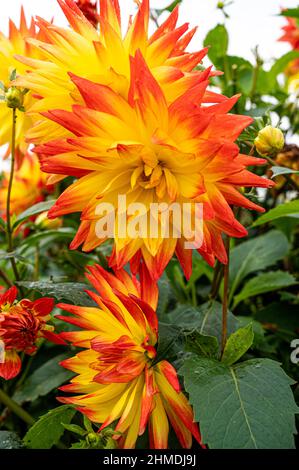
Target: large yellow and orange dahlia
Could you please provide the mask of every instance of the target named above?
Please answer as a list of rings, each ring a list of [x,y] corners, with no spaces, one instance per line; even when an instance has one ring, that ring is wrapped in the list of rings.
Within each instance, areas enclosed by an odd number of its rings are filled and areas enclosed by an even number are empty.
[[[62,362],[63,366],[78,374],[62,390],[78,394],[72,397],[61,397],[60,401],[73,404],[93,422],[101,424],[100,431],[116,422],[114,438],[121,448],[134,448],[138,437],[143,434],[148,426],[151,448],[167,448],[170,422],[182,446],[188,448],[192,446],[192,435],[200,442],[199,428],[193,421],[193,411],[181,389],[175,369],[165,360],[155,363],[158,337],[158,321],[155,311],[141,297],[140,286],[124,271],[118,271],[115,277],[98,266],[89,267],[88,278],[97,292],[88,292],[98,307],[84,307],[62,304],[57,306],[73,314],[70,316],[59,316],[59,318],[80,328],[81,330],[61,333],[63,339],[69,341],[74,345],[84,349],[75,356]]]
[[[193,53],[185,52],[197,28],[188,31],[188,24],[177,27],[178,9],[176,7],[169,17],[156,31],[153,35],[149,37],[149,0],[140,2],[136,16],[131,20],[124,38],[121,29],[120,7],[117,0],[100,0],[99,31],[90,23],[73,0],[57,0],[70,24],[71,28],[62,28],[49,23],[39,17],[37,23],[45,37],[45,41],[35,39],[29,40],[36,53],[41,54],[41,59],[37,60],[19,56],[18,58],[25,66],[28,73],[17,81],[19,85],[30,89],[39,99],[29,110],[31,115],[39,117],[35,126],[26,134],[30,141],[36,144],[68,134],[66,130],[57,126],[49,120],[41,117],[38,113],[62,107],[70,111],[74,103],[83,104],[83,100],[69,74],[69,71],[79,76],[110,87],[127,99],[130,84],[130,56],[135,54],[137,50],[141,51],[152,73],[164,91],[167,101],[171,102],[186,90],[192,83],[196,83],[198,72],[194,72],[194,68],[201,62],[208,49]]]
[[[110,88],[70,74],[72,81],[80,93],[84,104],[73,106],[72,111],[58,110],[49,111],[44,115],[72,133],[72,138],[58,139],[37,147],[36,151],[42,155],[41,162],[43,171],[73,176],[79,179],[66,189],[49,213],[50,218],[76,212],[81,212],[81,225],[70,248],[76,249],[83,243],[83,250],[90,251],[106,240],[95,235],[97,224],[102,216],[95,214],[99,203],[110,203],[118,210],[118,195],[126,195],[128,204],[134,202],[143,203],[148,211],[151,203],[190,203],[192,207],[197,203],[203,203],[203,244],[197,251],[212,265],[216,258],[225,263],[227,258],[222,239],[223,232],[234,237],[243,237],[248,233],[235,218],[230,206],[234,205],[257,210],[263,210],[241,194],[240,188],[253,186],[268,187],[274,183],[249,172],[246,166],[261,164],[263,160],[240,154],[238,146],[234,142],[245,127],[252,121],[249,117],[229,114],[239,96],[230,98],[217,94],[207,97],[206,91],[211,72],[209,68],[197,75],[196,84],[170,103],[139,52],[131,60],[131,83],[127,100]],[[184,249],[184,238],[165,237],[165,227],[161,216],[159,222],[159,236],[154,239],[148,231],[138,238],[118,237],[117,219],[115,225],[115,242],[110,264],[118,269],[131,260],[135,266],[143,259],[153,279],[158,279],[175,251],[188,278],[191,274],[192,264],[192,250]]]
[[[27,66],[16,60],[15,55],[19,54],[25,56],[36,57],[40,53],[30,45],[28,39],[38,37],[38,31],[32,19],[30,26],[27,25],[23,9],[22,7],[21,12],[20,28],[18,28],[10,19],[9,24],[9,33],[8,38],[0,31],[0,80],[6,89],[11,85],[10,78],[12,71],[16,70],[18,76],[26,73]],[[28,148],[28,144],[25,140],[25,136],[27,132],[33,125],[32,117],[22,112],[18,112],[16,128],[16,159],[19,166]],[[10,154],[11,137],[12,131],[12,110],[7,107],[5,101],[0,101],[0,146],[6,146],[3,156],[7,158]],[[31,106],[34,100],[31,93],[27,93],[24,98],[24,108],[27,109]],[[0,89],[0,95],[5,91]]]

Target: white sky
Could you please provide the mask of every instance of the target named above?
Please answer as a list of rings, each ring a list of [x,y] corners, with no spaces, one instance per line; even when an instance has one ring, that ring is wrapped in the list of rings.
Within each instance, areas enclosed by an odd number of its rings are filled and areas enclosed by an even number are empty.
[[[299,0],[234,0],[233,4],[227,10],[232,18],[226,22],[230,33],[230,42],[229,53],[247,58],[252,58],[251,51],[256,45],[260,45],[260,51],[265,59],[278,57],[289,50],[288,44],[276,42],[280,34],[280,28],[285,22],[284,18],[277,16],[281,8],[294,7],[298,6]],[[223,16],[221,12],[216,10],[217,0],[184,0],[180,10],[180,22],[189,22],[191,26],[199,25],[199,30],[193,41],[191,48],[195,50],[201,48],[203,40],[207,32],[219,22],[223,22]],[[18,22],[20,6],[23,4],[27,15],[38,15],[48,19],[54,17],[57,24],[63,25],[67,24],[56,0],[0,0],[0,31],[7,33],[8,16]],[[120,0],[124,22],[127,22],[130,13],[134,12],[136,6],[132,0]],[[151,0],[151,7],[160,8],[169,4],[172,0]]]

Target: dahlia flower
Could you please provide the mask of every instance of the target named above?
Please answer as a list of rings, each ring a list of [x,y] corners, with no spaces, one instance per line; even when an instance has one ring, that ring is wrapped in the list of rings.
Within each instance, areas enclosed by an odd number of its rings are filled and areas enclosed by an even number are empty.
[[[54,300],[50,298],[42,298],[33,302],[27,299],[17,301],[17,291],[16,287],[12,287],[0,296],[0,339],[4,346],[4,362],[0,364],[0,376],[7,380],[14,378],[20,372],[21,366],[21,360],[19,353],[31,355],[36,352],[39,339],[46,338],[57,343],[61,344],[62,340],[52,332],[53,328],[47,324],[50,318],[50,313],[53,309],[54,305]]]
[[[22,167],[15,171],[11,195],[11,215],[18,215],[33,205],[44,200],[45,196],[52,188],[46,186],[46,175],[41,171],[37,156],[33,154],[27,153],[23,161]],[[10,173],[5,171],[2,175],[2,179],[0,181],[0,217],[6,219],[6,203],[9,180]]]
[[[296,18],[286,17],[287,23],[283,28],[284,33],[279,40],[283,42],[287,42],[291,45],[293,50],[299,51],[299,26],[298,22]],[[299,58],[290,62],[285,71],[286,76],[287,75],[288,79],[291,89],[298,90],[299,88]]]
[[[209,68],[197,75],[197,83],[178,98],[169,103],[162,89],[153,76],[139,51],[131,61],[131,83],[127,101],[121,95],[110,88],[70,74],[73,83],[81,95],[84,105],[73,105],[72,111],[58,110],[49,111],[43,114],[72,133],[72,138],[60,139],[39,146],[35,149],[41,156],[42,171],[77,177],[77,181],[67,188],[49,212],[51,218],[75,212],[81,212],[81,225],[70,247],[75,250],[82,244],[85,251],[92,250],[106,240],[97,236],[96,229],[101,216],[96,214],[98,203],[110,203],[117,208],[119,194],[127,196],[128,203],[134,202],[143,203],[147,211],[152,203],[189,203],[193,211],[195,202],[203,204],[203,243],[197,250],[213,266],[216,256],[223,264],[228,260],[222,240],[222,233],[235,237],[244,237],[248,232],[234,217],[231,205],[264,211],[241,194],[240,187],[271,187],[274,183],[249,172],[246,166],[262,164],[264,160],[240,154],[238,146],[234,142],[245,127],[252,122],[251,117],[227,114],[236,103],[238,96],[230,98],[217,94],[207,97],[206,91],[211,72]],[[144,261],[153,279],[158,279],[175,251],[188,278],[191,274],[192,264],[192,250],[186,249],[183,238],[173,236],[165,237],[165,227],[162,216],[158,221],[160,234],[154,239],[148,231],[138,238],[118,237],[117,222],[115,220],[115,236],[114,251],[110,261],[111,265],[120,270],[129,260],[135,266]]]
[[[27,25],[23,9],[22,7],[21,12],[20,27],[18,28],[10,19],[9,24],[9,33],[8,38],[0,32],[0,80],[6,89],[11,85],[10,76],[13,70],[17,70],[17,75],[25,74],[27,66],[14,59],[16,54],[20,54],[24,56],[37,57],[38,53],[29,43],[27,39],[39,37],[33,19],[30,26]],[[18,114],[16,128],[16,160],[19,167],[28,148],[28,144],[25,140],[25,134],[33,125],[32,117],[20,111]],[[12,111],[6,106],[5,102],[0,101],[0,146],[5,145],[7,146],[4,158],[9,156],[11,151],[10,147],[11,143],[12,125]],[[24,108],[26,109],[31,106],[33,99],[31,94],[27,93],[24,98]],[[0,95],[3,95],[4,90],[0,89]]]
[[[151,37],[148,33],[149,17],[149,0],[140,2],[136,16],[130,23],[126,35],[122,36],[121,29],[120,8],[117,0],[100,0],[100,31],[94,28],[86,18],[73,0],[57,0],[70,24],[71,28],[63,28],[51,24],[38,17],[37,23],[45,37],[46,42],[34,39],[29,41],[35,51],[41,54],[41,60],[17,56],[29,72],[16,81],[19,85],[30,89],[39,99],[30,109],[30,114],[39,116],[38,122],[27,134],[28,139],[35,144],[70,134],[66,130],[43,118],[37,113],[59,108],[63,102],[64,109],[70,110],[74,103],[83,104],[82,99],[69,75],[70,72],[98,83],[108,86],[126,98],[130,85],[130,56],[141,50],[148,66],[165,93],[167,101],[172,101],[192,84],[196,83],[199,72],[190,73],[202,60],[208,49],[189,54],[185,50],[197,29],[188,30],[188,23],[177,28],[178,14],[176,7],[169,17],[156,31]]]
[[[88,278],[97,292],[88,292],[98,307],[84,307],[62,304],[57,306],[73,315],[57,317],[80,328],[78,331],[62,332],[61,337],[84,350],[73,357],[63,361],[61,365],[77,374],[68,385],[61,387],[63,391],[80,394],[72,397],[61,397],[60,402],[73,404],[93,422],[101,424],[100,431],[116,422],[114,438],[120,448],[134,448],[139,435],[143,434],[148,426],[150,448],[167,448],[170,422],[183,448],[191,448],[193,435],[200,443],[200,437],[197,425],[193,421],[193,412],[185,396],[181,390],[175,369],[165,360],[156,363],[157,356],[156,347],[158,336],[158,321],[155,311],[141,297],[139,287],[125,271],[119,271],[115,276],[107,272],[99,266],[89,267]]]
[[[288,42],[292,47],[295,50],[299,49],[299,27],[297,23],[296,18],[286,17],[287,23],[282,29],[284,32],[282,36],[281,36],[279,40],[284,42]]]
[[[97,0],[75,0],[75,2],[84,15],[88,20],[94,27],[98,27],[97,26],[99,22],[99,16],[97,10]]]

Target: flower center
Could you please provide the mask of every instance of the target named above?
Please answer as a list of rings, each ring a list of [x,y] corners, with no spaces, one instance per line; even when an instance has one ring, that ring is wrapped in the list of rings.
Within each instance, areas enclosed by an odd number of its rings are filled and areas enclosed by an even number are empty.
[[[131,185],[132,189],[133,189],[139,186],[145,189],[155,190],[156,195],[158,199],[164,199],[167,194],[172,201],[176,198],[178,190],[178,186],[176,178],[166,166],[163,162],[158,161],[151,164],[142,162],[141,165],[134,169],[131,178]]]

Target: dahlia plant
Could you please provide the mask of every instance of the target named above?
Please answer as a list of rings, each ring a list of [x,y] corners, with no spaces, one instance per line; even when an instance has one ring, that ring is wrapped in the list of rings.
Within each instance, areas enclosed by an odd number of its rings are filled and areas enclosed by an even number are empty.
[[[295,134],[299,127],[296,91],[298,51],[298,9],[283,9],[280,15],[288,18],[280,41],[290,43],[292,50],[270,63],[256,47],[253,62],[230,54],[227,24],[230,2],[219,2],[217,7],[225,19],[208,33],[202,45],[195,41],[196,29],[180,22],[179,9],[188,2],[176,0],[163,9],[154,9],[148,0],[135,1],[135,13],[124,28],[119,0],[47,0],[58,3],[69,26],[57,25],[55,19],[35,17],[29,27],[22,7],[19,28],[9,19],[9,35],[0,35],[0,144],[3,158],[0,189],[0,450],[9,432],[15,447],[85,449],[190,449],[201,453],[209,449],[293,448],[296,444],[298,360],[298,203],[299,153]],[[280,39],[278,30],[272,44]]]

